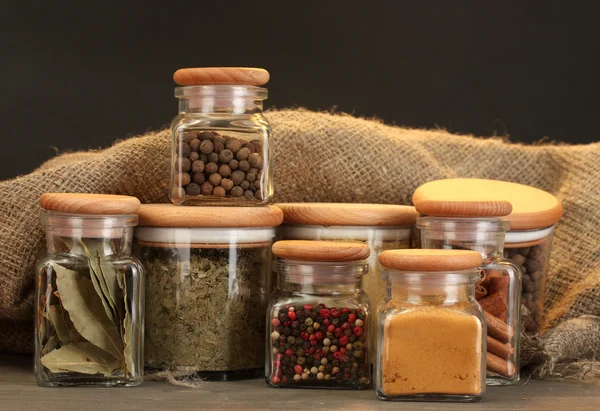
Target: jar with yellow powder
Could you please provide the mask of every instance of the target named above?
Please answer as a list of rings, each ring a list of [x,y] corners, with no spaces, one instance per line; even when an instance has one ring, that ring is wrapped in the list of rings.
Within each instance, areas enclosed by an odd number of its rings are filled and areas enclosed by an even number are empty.
[[[480,278],[481,255],[475,251],[463,250],[392,250],[384,252],[378,257],[382,267],[382,277],[387,283],[386,295],[378,310],[378,340],[375,376],[375,388],[379,399],[397,401],[429,401],[472,402],[480,400],[485,392],[486,366],[486,327],[484,315],[475,298],[475,287]]]

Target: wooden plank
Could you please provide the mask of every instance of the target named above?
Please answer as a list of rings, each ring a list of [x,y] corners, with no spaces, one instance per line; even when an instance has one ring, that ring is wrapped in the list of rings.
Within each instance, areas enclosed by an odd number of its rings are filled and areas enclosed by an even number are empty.
[[[554,381],[528,381],[521,386],[499,387],[490,387],[486,397],[482,402],[470,405],[443,403],[391,403],[377,400],[373,390],[359,391],[305,390],[267,388],[263,379],[222,383],[210,383],[206,389],[190,389],[175,387],[164,383],[148,382],[137,388],[41,388],[36,385],[32,369],[32,357],[0,355],[0,410],[40,409],[105,411],[116,409],[120,411],[139,410],[217,410],[240,411],[271,410],[296,411],[325,410],[347,411],[390,410],[448,410],[468,408],[472,410],[600,410],[600,389],[596,386]]]

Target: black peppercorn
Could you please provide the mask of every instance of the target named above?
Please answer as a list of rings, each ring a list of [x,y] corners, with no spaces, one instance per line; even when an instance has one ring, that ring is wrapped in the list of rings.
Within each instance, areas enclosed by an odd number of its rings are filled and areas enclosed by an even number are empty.
[[[292,330],[292,335],[295,337],[299,337],[301,333],[301,331],[297,328],[296,328]]]
[[[303,323],[302,322],[299,326],[300,331],[306,331],[307,327],[307,325]]]

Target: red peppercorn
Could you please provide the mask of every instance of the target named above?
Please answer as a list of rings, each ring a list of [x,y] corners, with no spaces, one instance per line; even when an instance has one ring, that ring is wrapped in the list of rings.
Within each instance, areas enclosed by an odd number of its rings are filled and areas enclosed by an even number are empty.
[[[314,340],[310,341],[311,345],[316,346],[318,342],[317,340]]]
[[[318,349],[320,350],[317,350],[317,354],[321,356],[325,355],[325,353],[322,349]]]
[[[284,384],[288,382],[288,378],[285,376],[283,376],[282,380],[282,384],[283,382]]]
[[[348,322],[344,322],[341,327],[344,330],[350,329],[350,323]]]
[[[321,309],[319,313],[321,317],[325,318],[329,318],[331,315],[331,310],[327,309]]]
[[[284,342],[280,341],[279,343],[280,347],[284,346]]]
[[[363,329],[360,327],[357,326],[353,328],[353,334],[358,337],[360,337],[363,333]]]
[[[345,373],[344,376],[345,379],[348,379],[352,376],[348,373]]]
[[[291,321],[286,321],[285,323],[284,321],[284,326],[286,327],[290,327],[291,325]]]
[[[296,374],[302,374],[303,372],[303,368],[302,366],[297,364],[297,365],[294,366],[294,370]]]
[[[287,349],[285,352],[285,354],[287,357],[291,357],[293,355],[294,351],[290,348],[291,349]]]
[[[325,326],[329,326],[330,324],[329,319],[325,318],[323,321],[323,325]]]
[[[314,334],[316,340],[320,340],[319,341],[323,339],[323,335],[322,332],[319,331]]]
[[[356,321],[356,315],[352,313],[353,314],[349,314],[348,318],[348,322],[353,323]]]
[[[310,334],[309,337],[309,341],[314,341],[316,338],[315,334]]]
[[[273,376],[272,379],[272,383],[275,384],[279,384],[281,381],[279,377],[275,376]]]
[[[281,353],[277,353],[275,357],[275,360],[279,361],[283,358],[283,354]]]
[[[332,307],[330,311],[331,311],[331,315],[335,317],[338,317],[342,314],[334,307]]]
[[[332,333],[335,331],[335,326],[333,325],[329,325],[327,329],[327,332]]]
[[[339,343],[342,347],[343,346],[347,345],[349,340],[348,336],[344,335],[343,336],[339,338]]]
[[[274,320],[273,318],[271,322],[272,326],[276,327],[280,325],[281,323],[279,319],[275,318]]]
[[[316,349],[315,347],[311,347],[307,352],[309,355],[313,355],[315,353]]]
[[[339,338],[344,335],[344,333],[342,329],[338,327],[338,328],[335,329],[335,333],[334,333],[337,339],[338,338]]]
[[[340,353],[345,354],[347,350],[346,349],[345,347],[341,347],[339,350]]]
[[[350,312],[350,309],[346,307],[344,309],[343,307],[341,311],[342,313],[346,313]]]
[[[314,360],[319,361],[321,360],[321,356],[318,352],[314,355],[313,359],[314,357]]]
[[[274,360],[276,361],[273,361],[273,367],[276,368],[276,369],[281,367],[282,363],[282,362],[278,360]]]
[[[343,358],[344,356],[344,354],[339,351],[337,351],[333,354],[334,358],[335,358],[339,360]]]
[[[296,313],[293,311],[288,311],[288,313],[287,314],[291,321],[295,321],[297,317]]]
[[[300,337],[305,340],[309,340],[310,336],[308,333],[309,332],[304,331],[302,333],[301,331]]]
[[[304,307],[305,310],[311,310],[313,308],[312,305],[308,304],[305,304]]]

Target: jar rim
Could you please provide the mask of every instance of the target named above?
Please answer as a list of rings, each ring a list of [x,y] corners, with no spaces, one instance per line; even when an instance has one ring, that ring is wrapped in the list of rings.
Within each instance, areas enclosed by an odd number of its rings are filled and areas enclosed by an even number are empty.
[[[42,213],[42,222],[45,227],[89,228],[124,228],[137,226],[138,222],[138,216],[134,214],[101,215],[99,214],[77,214],[63,213],[48,211]]]
[[[481,279],[481,270],[478,268],[464,270],[442,271],[405,271],[382,268],[381,273],[381,279],[393,283],[399,283],[417,287],[418,286],[453,285],[469,285],[478,283]]]
[[[481,232],[496,233],[505,232],[509,229],[510,223],[499,217],[446,217],[422,216],[417,219],[416,228],[423,230],[428,230],[452,232]]]
[[[322,271],[327,270],[331,276],[341,276],[345,277],[358,276],[362,276],[368,272],[368,263],[364,260],[338,262],[338,261],[333,262],[294,260],[293,259],[277,258],[273,263],[273,270],[280,274],[286,274],[289,268],[300,268],[299,274],[306,275],[313,275],[311,269]]]
[[[264,100],[268,98],[268,90],[265,88],[256,86],[236,85],[195,85],[191,86],[182,86],[174,88],[174,96],[179,99],[199,97],[210,97],[219,99],[248,98],[256,100]]]

